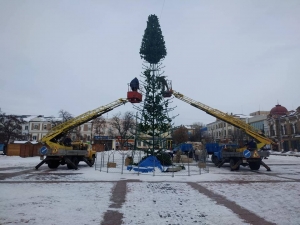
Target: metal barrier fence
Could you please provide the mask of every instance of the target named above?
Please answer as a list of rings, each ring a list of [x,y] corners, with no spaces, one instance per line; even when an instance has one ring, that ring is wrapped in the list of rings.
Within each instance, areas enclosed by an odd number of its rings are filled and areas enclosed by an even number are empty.
[[[170,157],[173,159],[170,166],[165,166],[163,161],[161,169],[156,165],[145,167],[138,166],[142,160],[148,156],[144,151],[136,150],[121,151],[115,150],[108,151],[98,152],[95,164],[95,170],[99,170],[100,172],[128,174],[141,175],[164,176],[185,176],[200,175],[203,173],[209,173],[209,168],[207,164],[207,160],[208,156],[206,151],[203,151],[201,155],[196,155],[189,151],[188,156],[182,154],[178,162],[178,157]],[[168,154],[171,152],[163,152]],[[189,157],[194,156],[191,158]]]

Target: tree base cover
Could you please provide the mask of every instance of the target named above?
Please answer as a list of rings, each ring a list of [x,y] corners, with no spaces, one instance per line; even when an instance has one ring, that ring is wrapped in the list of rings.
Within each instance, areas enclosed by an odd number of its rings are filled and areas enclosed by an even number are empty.
[[[154,168],[157,167],[162,171],[163,169],[161,164],[159,160],[154,156],[148,156],[148,157],[140,162],[138,166],[131,166],[133,165],[127,166],[127,170],[132,170],[140,172],[152,172],[156,169]]]
[[[163,166],[170,166],[172,165],[171,156],[167,153],[161,153],[156,156],[149,156],[145,158],[137,165],[129,165],[127,166],[127,170],[131,171],[132,170],[143,173],[146,173],[155,171],[155,167],[157,167],[163,172],[172,172],[167,170],[169,169],[167,168],[163,168]]]

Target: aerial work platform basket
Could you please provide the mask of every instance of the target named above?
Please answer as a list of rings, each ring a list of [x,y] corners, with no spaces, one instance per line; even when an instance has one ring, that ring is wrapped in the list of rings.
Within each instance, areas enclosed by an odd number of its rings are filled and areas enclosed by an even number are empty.
[[[135,77],[130,83],[130,85],[129,83],[130,88],[127,93],[127,98],[129,102],[134,103],[140,103],[142,100],[142,95],[139,91],[138,93],[139,86],[139,82],[137,78]]]
[[[165,82],[164,80],[165,84],[162,89],[162,94],[164,98],[166,98],[171,97],[173,93],[172,88],[172,82],[169,80],[165,80]]]
[[[134,103],[140,103],[142,100],[142,94],[137,91],[128,91],[127,94],[127,98],[129,102]]]

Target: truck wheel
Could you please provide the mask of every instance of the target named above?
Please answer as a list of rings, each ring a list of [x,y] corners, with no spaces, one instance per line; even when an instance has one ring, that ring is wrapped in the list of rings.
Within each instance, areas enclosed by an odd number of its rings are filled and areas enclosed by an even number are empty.
[[[72,160],[74,164],[74,165],[78,166],[79,162],[79,161],[78,157],[73,157],[73,160]]]
[[[67,164],[67,168],[69,169],[73,169],[73,166],[68,163]],[[73,163],[73,158],[69,158],[70,159]]]
[[[95,156],[93,155],[91,160],[88,161],[91,163],[92,167],[93,166],[95,162]]]
[[[259,170],[260,166],[260,162],[249,162],[249,166],[251,170]]]
[[[214,164],[217,160],[217,157],[214,155],[211,156],[211,160]]]
[[[58,167],[60,164],[61,163],[57,160],[50,160],[52,161],[48,161],[48,166],[50,169],[54,169],[58,168]]]
[[[67,164],[67,168],[69,169],[73,169],[73,167],[69,164]]]
[[[214,163],[216,167],[217,166],[223,161],[219,160],[217,159],[219,158],[216,158]]]
[[[234,168],[234,167],[238,161],[237,159],[231,158],[230,161],[230,166],[231,170],[239,170],[240,166],[240,165],[236,168]]]

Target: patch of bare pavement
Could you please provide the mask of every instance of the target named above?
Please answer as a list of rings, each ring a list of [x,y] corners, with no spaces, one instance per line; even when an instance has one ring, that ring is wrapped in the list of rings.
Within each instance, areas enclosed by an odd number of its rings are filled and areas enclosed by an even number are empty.
[[[14,177],[26,174],[28,174],[33,171],[35,170],[32,169],[26,169],[28,170],[23,170],[18,172],[4,173],[0,173],[0,180],[5,180],[5,179]]]
[[[127,187],[127,183],[130,182],[142,182],[138,180],[121,180],[123,181],[118,181],[113,189],[111,198],[112,204],[108,207],[110,208],[104,215],[101,225],[121,225],[122,223],[123,214],[117,211],[117,209],[121,208],[126,199]]]

